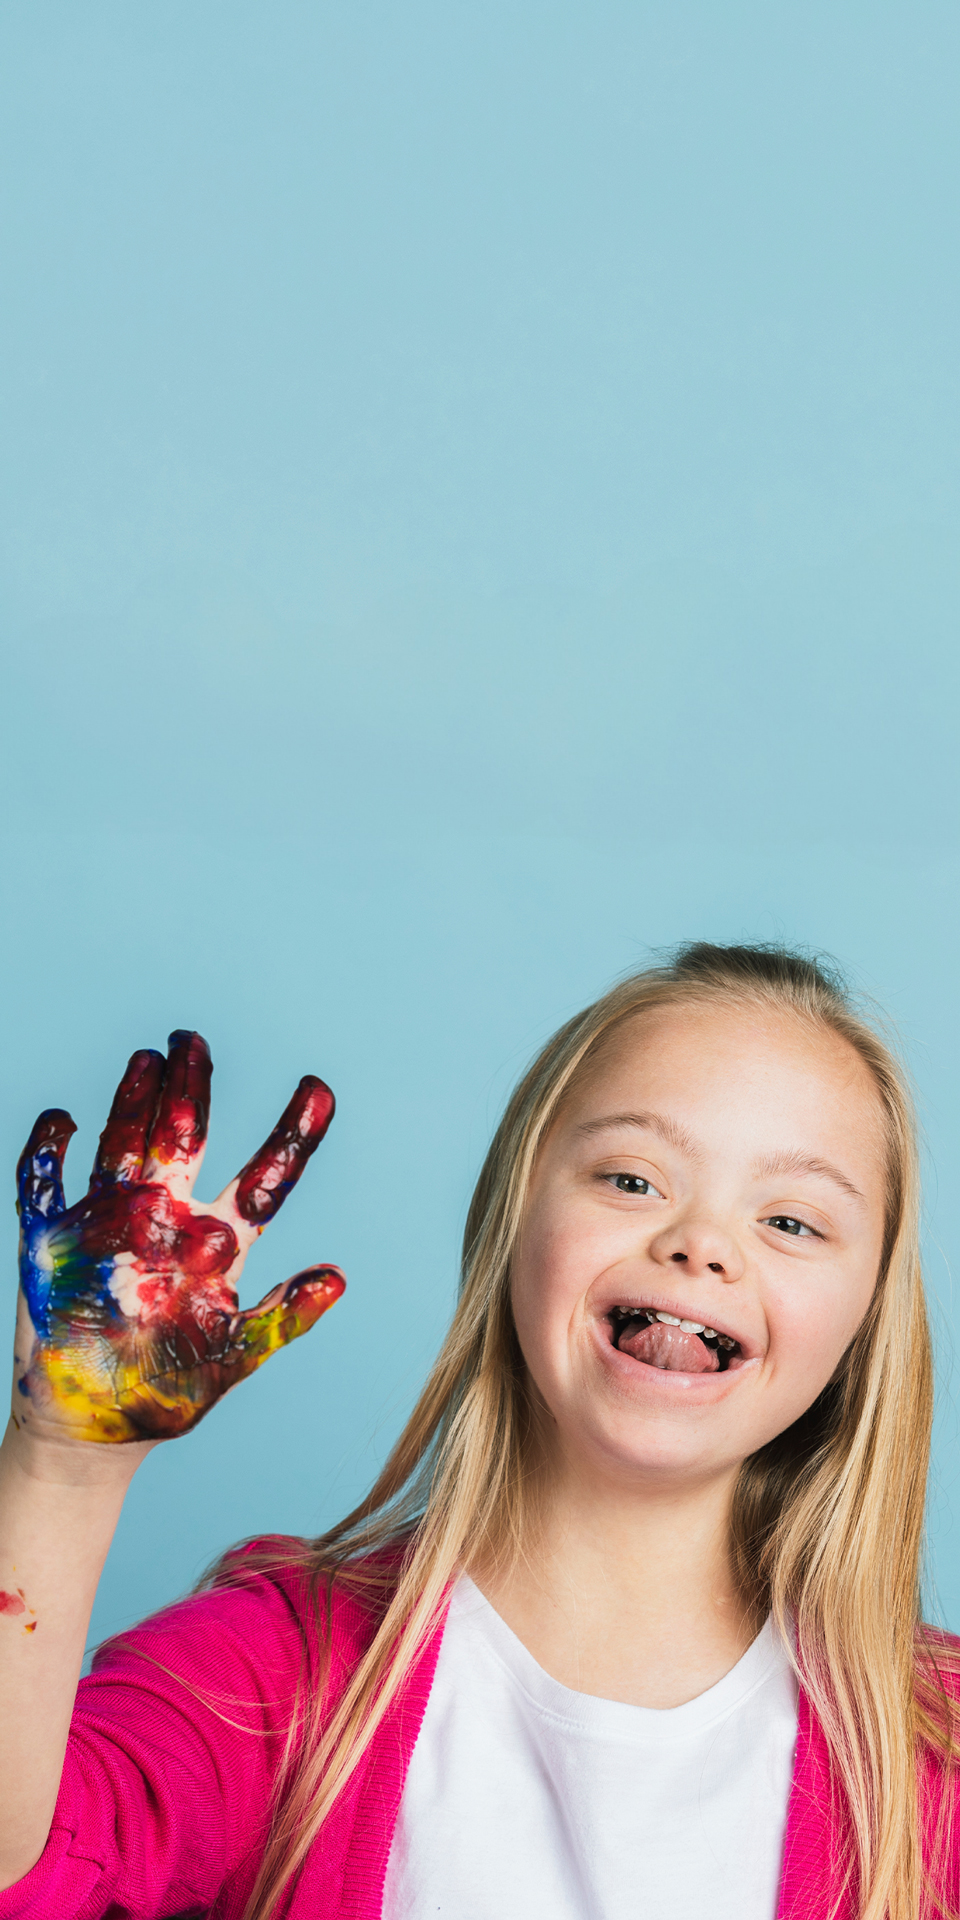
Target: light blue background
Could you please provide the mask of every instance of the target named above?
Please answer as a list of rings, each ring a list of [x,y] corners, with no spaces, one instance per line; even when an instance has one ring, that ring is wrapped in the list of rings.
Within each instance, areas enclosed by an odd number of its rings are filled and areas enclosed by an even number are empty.
[[[182,1590],[220,1546],[255,1529],[317,1530],[361,1494],[411,1403],[448,1318],[467,1195],[505,1092],[542,1037],[649,949],[689,936],[797,939],[833,951],[900,1022],[918,1083],[930,1150],[930,1273],[942,1338],[933,1567],[943,1615],[960,1628],[960,1434],[951,1396],[960,1072],[957,1002],[958,206],[960,15],[954,5],[574,0],[168,0],[153,4],[0,6],[3,724],[5,850],[2,1149],[10,1168],[37,1109],[62,1102],[81,1123],[68,1163],[76,1196],[123,1060],[179,1023],[202,1027],[218,1062],[206,1192],[212,1194],[261,1138],[303,1070],[321,1071],[337,1088],[340,1114],[318,1164],[250,1261],[246,1301],[314,1258],[342,1262],[350,1290],[323,1327],[252,1380],[188,1440],[152,1457],[134,1487],[94,1620],[100,1634]],[[4,1300],[14,1313],[14,1218],[9,1207]]]

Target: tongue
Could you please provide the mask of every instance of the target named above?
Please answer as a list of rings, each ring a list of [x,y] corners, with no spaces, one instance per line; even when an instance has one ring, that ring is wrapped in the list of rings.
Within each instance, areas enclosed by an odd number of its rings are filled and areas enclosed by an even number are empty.
[[[619,1350],[646,1364],[660,1369],[696,1373],[717,1371],[720,1362],[715,1352],[704,1344],[697,1335],[668,1324],[654,1322],[621,1338],[618,1343]]]

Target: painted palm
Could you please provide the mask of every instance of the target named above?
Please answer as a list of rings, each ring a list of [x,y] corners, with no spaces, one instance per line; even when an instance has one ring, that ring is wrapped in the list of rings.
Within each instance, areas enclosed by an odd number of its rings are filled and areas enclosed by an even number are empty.
[[[333,1266],[310,1267],[242,1313],[238,1308],[237,1283],[248,1250],[295,1184],[333,1117],[334,1098],[322,1080],[305,1076],[269,1139],[218,1198],[206,1208],[191,1197],[206,1142],[212,1063],[202,1036],[181,1030],[170,1038],[168,1057],[148,1049],[131,1057],[100,1141],[88,1194],[70,1209],[64,1202],[62,1162],[74,1124],[68,1113],[50,1109],[37,1120],[18,1167],[21,1296],[17,1332],[13,1418],[35,1431],[103,1442],[156,1440],[188,1431],[225,1392],[312,1325],[339,1297],[346,1282]]]

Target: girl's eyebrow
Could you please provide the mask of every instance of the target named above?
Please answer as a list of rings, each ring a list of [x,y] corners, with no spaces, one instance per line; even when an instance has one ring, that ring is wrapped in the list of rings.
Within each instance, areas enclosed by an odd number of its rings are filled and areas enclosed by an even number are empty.
[[[627,1127],[653,1132],[694,1160],[702,1158],[701,1150],[685,1128],[669,1116],[655,1113],[632,1113],[628,1112],[599,1117],[579,1124],[577,1130],[580,1134],[590,1135],[613,1129]],[[767,1156],[755,1164],[754,1173],[757,1178],[771,1178],[786,1175],[810,1175],[829,1179],[862,1205],[865,1197],[848,1176],[832,1162],[799,1150],[784,1149]]]
[[[811,1175],[828,1178],[858,1202],[864,1202],[864,1196],[844,1172],[833,1163],[816,1156],[808,1155],[799,1150],[783,1150],[765,1157],[755,1165],[755,1175],[759,1178],[772,1178],[784,1175]]]
[[[703,1157],[701,1151],[690,1134],[681,1124],[670,1117],[652,1112],[642,1113],[626,1112],[601,1117],[578,1124],[577,1132],[588,1135],[617,1128],[630,1127],[655,1133],[692,1159],[698,1160]]]

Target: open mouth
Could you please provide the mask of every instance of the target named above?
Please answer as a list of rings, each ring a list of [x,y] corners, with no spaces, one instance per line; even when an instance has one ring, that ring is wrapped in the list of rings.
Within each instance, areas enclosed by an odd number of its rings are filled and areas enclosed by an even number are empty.
[[[608,1313],[613,1347],[641,1363],[662,1370],[695,1373],[724,1371],[742,1364],[744,1358],[739,1341],[704,1324],[657,1309],[615,1306]]]

